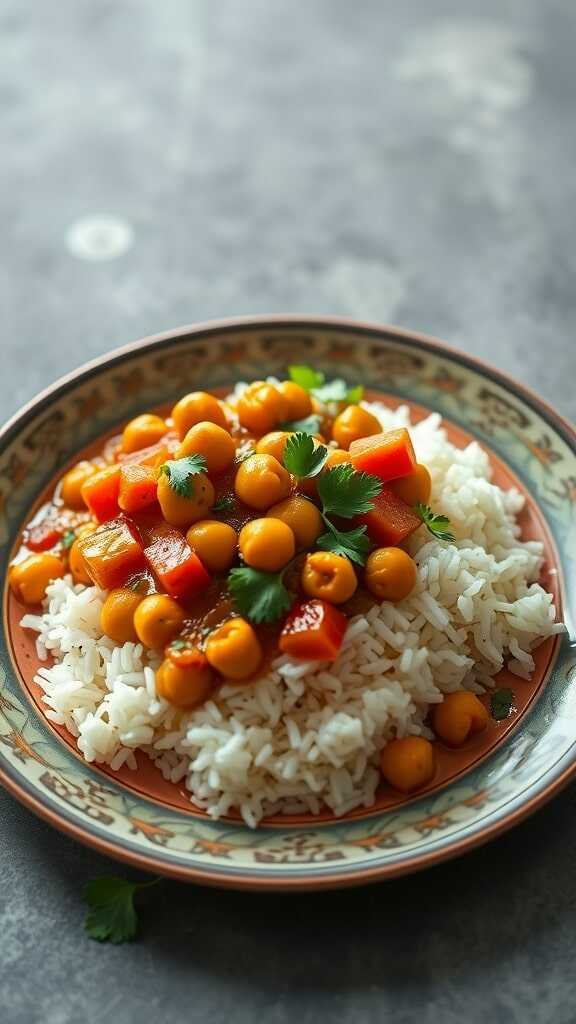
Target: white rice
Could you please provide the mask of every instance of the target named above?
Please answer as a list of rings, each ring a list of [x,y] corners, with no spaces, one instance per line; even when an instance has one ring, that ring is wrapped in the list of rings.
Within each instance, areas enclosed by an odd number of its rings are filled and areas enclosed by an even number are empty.
[[[504,665],[525,680],[535,668],[531,651],[546,637],[561,631],[551,596],[537,582],[542,562],[542,544],[522,541],[516,519],[524,500],[516,490],[505,491],[492,484],[488,455],[474,442],[461,451],[447,441],[437,413],[410,429],[419,460],[429,467],[433,480],[432,506],[450,517],[456,537],[455,544],[438,543],[423,528],[412,540],[412,552],[418,565],[418,582],[411,596],[399,604],[383,604],[350,621],[340,656],[333,664],[304,663],[278,656],[267,675],[252,685],[225,685],[200,709],[187,713],[176,710],[156,695],[155,674],[161,655],[131,643],[118,647],[100,632],[100,611],[105,593],[60,579],[50,585],[42,616],[24,615],[23,625],[38,632],[38,655],[55,663],[40,669],[35,681],[43,688],[48,719],[66,727],[77,739],[77,746],[87,761],[136,768],[135,749],[144,749],[168,780],[186,783],[192,801],[216,819],[236,808],[250,827],[270,813],[318,812],[326,804],[336,816],[373,803],[378,782],[378,753],[392,735],[429,735],[424,721],[431,705],[441,702],[444,694],[463,688],[482,693]],[[393,411],[374,403],[369,406],[386,427],[410,424],[406,407]]]

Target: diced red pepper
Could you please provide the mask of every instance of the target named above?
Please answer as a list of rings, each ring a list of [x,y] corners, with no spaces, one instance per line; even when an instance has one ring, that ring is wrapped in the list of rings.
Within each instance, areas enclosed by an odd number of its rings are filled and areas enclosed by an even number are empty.
[[[405,476],[413,472],[416,465],[416,458],[408,430],[404,428],[399,428],[357,440],[352,442],[349,449],[354,469],[376,476],[384,482]]]
[[[105,590],[121,586],[133,574],[144,568],[145,564],[144,554],[140,538],[135,524],[126,517],[121,516],[104,524],[94,532],[79,538],[77,544],[91,578],[98,587]]]
[[[374,507],[367,513],[354,519],[354,526],[366,525],[369,537],[378,546],[397,546],[415,531],[423,522],[414,510],[401,499],[391,489],[384,489],[374,500]]]
[[[27,537],[25,541],[26,547],[35,552],[42,552],[47,551],[54,547],[62,538],[62,530],[57,528],[51,519],[46,519],[29,529]]]
[[[153,533],[151,541],[144,551],[145,558],[156,577],[169,595],[176,599],[193,597],[205,590],[210,584],[210,577],[202,562],[192,550],[186,539],[177,529],[163,526]]]
[[[81,494],[89,509],[98,522],[103,523],[117,516],[120,511],[118,500],[120,484],[120,465],[113,465],[99,471],[89,477],[82,486]]]
[[[314,599],[297,604],[287,618],[279,638],[279,646],[282,651],[292,657],[304,660],[335,660],[339,653],[348,621],[345,615],[331,604],[320,599]]]
[[[129,513],[136,512],[154,503],[157,498],[157,471],[147,465],[130,464],[120,466],[120,482],[118,502],[121,509]]]

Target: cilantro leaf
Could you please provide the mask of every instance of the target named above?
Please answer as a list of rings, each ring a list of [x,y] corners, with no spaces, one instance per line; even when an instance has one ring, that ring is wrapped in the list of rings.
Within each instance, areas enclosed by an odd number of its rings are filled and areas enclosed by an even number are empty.
[[[321,471],[328,457],[328,449],[321,444],[315,445],[313,438],[305,432],[297,432],[288,438],[284,449],[283,464],[288,471],[300,479],[314,477]]]
[[[326,402],[340,402],[346,400],[348,393],[348,387],[346,383],[343,379],[336,379],[318,387],[314,387],[312,391],[314,395],[319,401]]]
[[[195,489],[192,477],[206,470],[206,461],[203,455],[196,454],[175,460],[169,460],[160,467],[161,472],[167,475],[172,489],[178,496],[185,498],[191,498]]]
[[[351,389],[349,389],[345,381],[341,379],[336,379],[318,388],[314,388],[313,393],[316,398],[323,402],[339,402],[358,403],[363,396],[364,390],[361,384]]]
[[[209,510],[213,513],[221,513],[230,512],[235,506],[235,498],[231,495],[222,495]]]
[[[362,399],[364,395],[364,388],[361,384],[349,389],[347,394],[346,399],[349,403],[354,404],[359,403]]]
[[[288,367],[290,379],[301,387],[308,391],[322,387],[325,381],[325,377],[323,373],[316,371],[312,368],[305,365],[293,365]]]
[[[275,622],[290,608],[292,602],[290,595],[283,582],[283,573],[271,573],[247,567],[233,568],[228,577],[228,588],[234,600],[235,605],[239,612],[247,618],[256,623]]]
[[[414,510],[420,518],[429,531],[436,539],[452,543],[455,539],[454,535],[451,531],[451,524],[449,518],[446,516],[434,513],[428,504],[419,503],[415,505]]]
[[[281,429],[285,431],[304,433],[314,435],[319,433],[322,421],[322,417],[317,414],[312,414],[302,419],[281,424]]]
[[[72,529],[66,530],[61,539],[62,548],[66,549],[70,548],[76,538],[76,532]]]
[[[509,717],[514,701],[514,691],[510,688],[501,688],[494,691],[491,696],[490,705],[491,714],[494,720],[501,721]]]
[[[364,388],[360,385],[350,389],[344,380],[340,378],[327,382],[323,373],[305,365],[294,365],[289,367],[289,374],[292,381],[311,393],[322,402],[342,402],[357,403],[363,398]]]
[[[382,483],[377,477],[361,472],[356,471],[350,464],[344,463],[327,470],[319,479],[317,487],[320,498],[322,502],[324,515],[331,513],[344,518],[349,518],[366,513],[373,507],[373,499],[379,495],[382,489]]]
[[[330,530],[319,537],[316,543],[320,549],[330,551],[347,558],[361,566],[364,566],[372,545],[366,533],[366,526],[362,526],[349,531],[343,532],[338,530],[326,520]]]
[[[138,921],[134,905],[134,895],[140,890],[155,884],[161,880],[157,879],[143,883],[132,883],[120,877],[110,876],[96,879],[88,883],[84,890],[84,899],[89,908],[84,924],[89,937],[100,942],[110,941],[113,945],[130,941],[136,936]]]

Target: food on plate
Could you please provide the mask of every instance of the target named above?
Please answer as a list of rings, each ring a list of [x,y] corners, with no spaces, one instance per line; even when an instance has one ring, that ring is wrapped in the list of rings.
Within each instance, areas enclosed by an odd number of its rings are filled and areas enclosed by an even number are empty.
[[[365,401],[362,389],[305,366],[292,366],[287,379],[238,384],[227,398],[200,391],[183,395],[170,410],[145,411],[63,475],[52,496],[25,528],[8,577],[16,599],[27,607],[21,625],[35,631],[42,665],[36,676],[49,719],[72,734],[86,761],[136,769],[136,750],[149,756],[168,780],[186,785],[193,803],[216,818],[237,810],[251,827],[269,814],[331,810],[336,816],[373,804],[380,785],[404,797],[435,783],[439,753],[474,747],[478,736],[510,715],[515,696],[510,688],[495,689],[497,673],[506,666],[522,681],[531,678],[534,647],[560,630],[552,598],[541,585],[542,545],[522,541],[517,520],[524,499],[493,484],[489,457],[475,442],[460,450],[449,442],[436,413],[412,424],[406,407],[392,409],[382,400]]]

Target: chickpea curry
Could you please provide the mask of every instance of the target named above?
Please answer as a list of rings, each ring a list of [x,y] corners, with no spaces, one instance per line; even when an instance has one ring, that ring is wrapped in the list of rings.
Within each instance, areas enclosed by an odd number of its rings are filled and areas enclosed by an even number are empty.
[[[69,573],[76,584],[95,585],[106,593],[101,616],[102,631],[118,645],[130,641],[165,654],[155,677],[158,695],[181,710],[200,706],[221,682],[249,685],[280,652],[308,662],[333,661],[340,653],[349,618],[374,602],[400,602],[409,595],[417,582],[417,567],[405,544],[414,532],[425,527],[439,540],[453,540],[448,520],[430,510],[431,479],[427,467],[418,463],[406,428],[383,431],[379,419],[361,405],[362,389],[326,381],[309,367],[290,367],[290,379],[275,383],[257,381],[226,401],[202,390],[184,395],[166,416],[146,412],[127,423],[121,435],[105,444],[99,456],[76,464],[60,480],[53,497],[24,531],[23,543],[10,571],[10,585],[24,605],[39,605],[50,582]],[[434,772],[434,745],[422,737],[410,736],[389,741],[381,754],[381,774],[396,789],[407,794],[428,783]],[[431,715],[431,729],[445,745],[456,747],[487,726],[489,716],[482,702],[469,692],[450,693]]]

